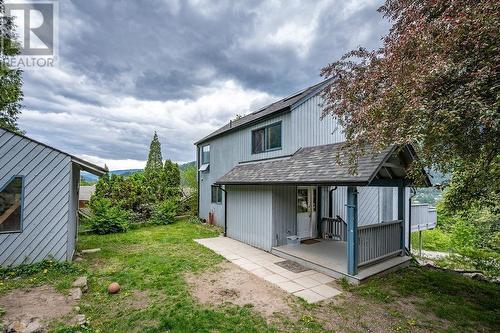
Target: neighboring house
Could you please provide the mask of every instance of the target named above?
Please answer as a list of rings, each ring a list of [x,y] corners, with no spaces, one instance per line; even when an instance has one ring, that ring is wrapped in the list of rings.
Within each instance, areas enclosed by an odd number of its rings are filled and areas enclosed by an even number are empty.
[[[105,174],[106,170],[98,166],[29,138],[0,128],[0,265],[5,266],[34,263],[49,258],[60,261],[71,260],[74,253],[77,234],[77,227],[78,193],[80,178],[80,171],[83,170],[99,176]]]
[[[358,282],[370,276],[408,263],[407,251],[410,239],[409,212],[410,183],[406,176],[405,167],[415,157],[411,146],[400,148],[392,146],[379,153],[368,151],[367,156],[360,156],[357,175],[351,175],[346,165],[337,165],[336,158],[345,140],[343,130],[332,115],[322,119],[321,97],[318,95],[326,82],[322,82],[229,123],[197,142],[197,156],[199,184],[199,217],[214,222],[223,227],[227,236],[294,261],[336,277],[346,277],[353,282]],[[299,245],[291,245],[294,241],[296,235],[301,241]]]
[[[79,208],[87,208],[88,205],[91,197],[94,194],[95,190],[95,185],[90,185],[92,186],[80,186],[79,191]]]

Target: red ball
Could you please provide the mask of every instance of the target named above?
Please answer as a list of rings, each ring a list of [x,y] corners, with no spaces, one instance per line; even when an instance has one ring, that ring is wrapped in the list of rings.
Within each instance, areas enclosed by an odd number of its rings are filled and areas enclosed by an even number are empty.
[[[120,286],[118,283],[114,282],[108,286],[108,293],[111,294],[115,294],[119,292],[121,287]]]

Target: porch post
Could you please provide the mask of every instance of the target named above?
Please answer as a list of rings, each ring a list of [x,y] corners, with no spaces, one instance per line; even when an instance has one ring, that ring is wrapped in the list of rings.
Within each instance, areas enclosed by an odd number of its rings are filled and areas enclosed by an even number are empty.
[[[357,275],[358,271],[358,246],[357,242],[358,228],[358,220],[357,213],[358,209],[357,200],[357,188],[350,185],[347,189],[347,225],[348,229],[347,240],[348,274],[351,275]]]
[[[406,204],[405,195],[405,187],[403,186],[399,186],[398,189],[398,220],[402,220],[401,227],[401,246],[400,244],[401,250],[401,256],[405,256],[405,202]]]

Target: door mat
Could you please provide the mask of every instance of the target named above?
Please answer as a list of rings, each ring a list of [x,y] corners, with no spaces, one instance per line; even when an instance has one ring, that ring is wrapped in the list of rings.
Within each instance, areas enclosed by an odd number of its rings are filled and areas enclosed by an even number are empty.
[[[300,273],[309,270],[309,269],[297,263],[290,260],[288,260],[284,261],[275,263],[277,265],[294,273]]]
[[[307,240],[303,240],[302,239],[301,244],[307,244],[305,245],[318,243],[321,241],[314,239],[305,239]]]

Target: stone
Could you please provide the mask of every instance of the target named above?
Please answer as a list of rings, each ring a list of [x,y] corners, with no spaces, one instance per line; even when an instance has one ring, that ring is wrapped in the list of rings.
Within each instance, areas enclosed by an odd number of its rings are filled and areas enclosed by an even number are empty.
[[[86,254],[95,253],[101,251],[101,249],[100,248],[97,248],[93,249],[88,249],[80,251],[83,253],[81,254]]]
[[[77,325],[85,325],[87,323],[86,316],[83,314],[79,314],[75,316],[74,321]]]
[[[462,275],[471,278],[475,280],[482,281],[489,281],[483,274],[479,273],[465,273]]]
[[[13,322],[9,324],[5,324],[6,328],[5,332],[10,333],[42,333],[44,329],[39,319],[37,318],[31,318],[30,320],[16,321]]]
[[[39,319],[37,318],[33,318],[29,323],[27,326],[25,331],[23,332],[26,333],[39,333],[43,332],[43,327]]]
[[[82,290],[79,288],[73,288],[69,290],[69,297],[73,300],[80,300],[82,296]]]
[[[7,326],[7,333],[24,333],[26,329],[26,324],[20,321],[14,321]]]
[[[80,307],[79,306],[75,306],[74,309],[77,313],[78,312],[80,311]]]
[[[85,276],[80,276],[82,277],[78,277],[72,284],[72,288],[73,287],[81,288],[83,292],[86,292],[88,288],[87,285],[87,277]]]

